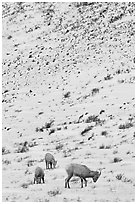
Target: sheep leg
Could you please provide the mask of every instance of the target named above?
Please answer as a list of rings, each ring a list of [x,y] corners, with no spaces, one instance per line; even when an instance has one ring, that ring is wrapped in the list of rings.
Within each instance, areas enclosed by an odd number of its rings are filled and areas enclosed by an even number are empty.
[[[87,185],[87,180],[84,178],[83,178],[85,182],[85,188]]]
[[[67,177],[65,180],[65,188],[67,188]]]
[[[46,170],[48,168],[48,164],[46,160]]]
[[[36,180],[38,185],[39,184],[41,183],[41,178],[39,176]]]
[[[69,175],[65,180],[65,187],[66,189],[68,185],[68,188],[70,188],[69,181],[71,179],[72,175]]]
[[[37,184],[39,184],[39,178],[36,179]]]
[[[42,179],[43,183],[45,183],[44,178],[43,176]]]
[[[83,188],[83,178],[81,177],[80,176],[81,180],[81,188]]]

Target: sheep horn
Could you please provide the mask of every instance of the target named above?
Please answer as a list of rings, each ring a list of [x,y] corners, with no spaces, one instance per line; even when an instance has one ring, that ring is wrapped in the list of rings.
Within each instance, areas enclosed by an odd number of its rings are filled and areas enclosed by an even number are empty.
[[[98,174],[101,175],[101,170],[97,170]]]
[[[106,168],[104,167],[105,168],[101,168],[96,171],[101,175],[101,171]]]

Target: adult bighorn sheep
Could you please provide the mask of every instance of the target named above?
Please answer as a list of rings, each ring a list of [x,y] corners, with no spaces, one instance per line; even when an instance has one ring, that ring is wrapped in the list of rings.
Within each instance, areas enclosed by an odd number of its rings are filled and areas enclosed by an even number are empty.
[[[50,169],[54,168],[55,168],[55,167],[57,163],[57,162],[54,157],[51,153],[46,153],[45,158],[46,165],[46,169],[48,169],[52,168]]]
[[[44,184],[45,180],[44,182],[44,171],[41,167],[37,167],[35,170],[34,180],[34,184],[35,184],[35,180],[37,184],[41,183],[41,179],[42,180]]]
[[[85,182],[85,186],[87,186],[87,182],[86,178],[92,178],[94,182],[96,182],[100,176],[101,175],[101,171],[102,169],[95,171],[91,171],[87,166],[79,164],[73,163],[70,164],[66,166],[66,171],[68,175],[68,176],[65,180],[65,188],[68,188],[66,187],[70,188],[69,181],[73,176],[77,176],[80,177],[81,181],[81,188],[83,188],[83,179]]]

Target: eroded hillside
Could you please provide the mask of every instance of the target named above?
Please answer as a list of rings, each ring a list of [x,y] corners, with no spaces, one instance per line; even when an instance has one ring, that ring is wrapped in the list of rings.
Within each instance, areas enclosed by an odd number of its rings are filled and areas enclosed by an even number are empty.
[[[2,122],[2,154],[3,194],[3,201],[67,201],[71,202],[76,201],[134,201],[134,195],[135,181],[134,175],[135,153],[134,149],[135,133],[135,45],[135,3],[57,3],[3,3],[2,8],[2,50],[2,109],[3,113]],[[94,170],[101,168],[105,168],[96,184],[88,178],[88,187],[80,189],[80,179],[74,178],[70,181],[71,189],[64,189],[64,180],[67,175],[64,167],[70,162],[84,164]],[[46,152],[51,152],[58,161],[56,169],[52,170],[45,170],[44,156]],[[37,166],[43,167],[45,174],[45,184],[33,185],[34,171]],[[27,148],[23,147],[26,140]]]

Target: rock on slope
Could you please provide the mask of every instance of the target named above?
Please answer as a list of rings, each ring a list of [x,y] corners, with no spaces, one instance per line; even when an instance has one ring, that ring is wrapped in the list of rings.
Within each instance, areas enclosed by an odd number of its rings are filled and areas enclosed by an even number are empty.
[[[135,87],[135,4],[130,2],[116,3],[85,3],[56,3],[23,3],[2,3],[2,38],[3,42],[2,63],[2,110],[3,118],[2,136],[3,188],[3,201],[134,201],[134,154],[135,122],[134,103],[135,95],[134,91]],[[88,187],[82,190],[78,188],[77,182],[71,182],[72,191],[64,190],[64,179],[66,175],[63,168],[69,162],[83,163],[94,169],[105,167],[102,176],[96,185],[89,183]],[[47,151],[52,152],[58,160],[58,166],[56,170],[45,172],[46,176],[46,183],[40,186],[32,185],[34,169],[38,165],[44,166],[44,155]],[[36,191],[40,191],[40,195],[36,195]],[[93,193],[91,196],[91,189]]]

